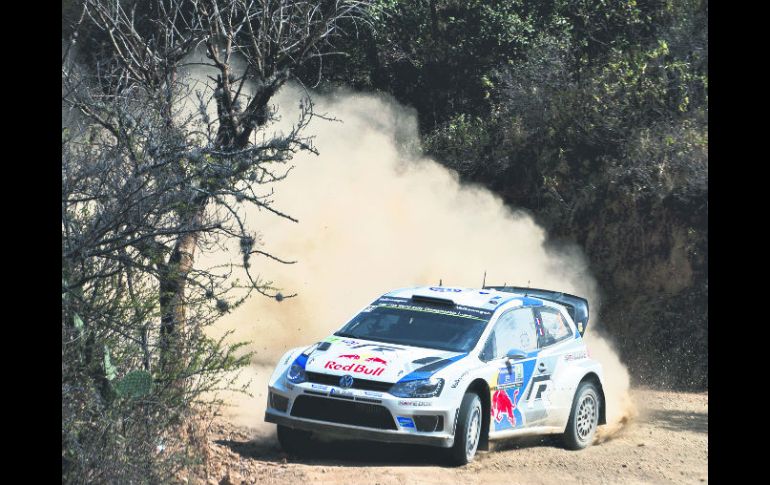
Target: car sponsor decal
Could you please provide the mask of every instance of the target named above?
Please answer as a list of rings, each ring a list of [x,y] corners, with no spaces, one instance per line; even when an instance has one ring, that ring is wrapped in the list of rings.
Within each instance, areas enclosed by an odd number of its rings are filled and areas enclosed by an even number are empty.
[[[421,401],[405,400],[401,400],[397,403],[402,406],[423,407],[431,406],[432,404],[431,402],[427,401]]]
[[[533,374],[536,359],[531,359],[499,368],[494,379],[494,385],[491,390],[491,418],[495,431],[518,428],[525,425],[524,417],[518,407],[519,401]]]
[[[471,369],[469,369],[465,371],[456,379],[455,379],[451,385],[451,388],[455,388],[459,385],[463,378],[464,378],[469,374],[470,370]]]
[[[532,377],[524,397],[526,411],[525,413],[527,421],[532,424],[547,417],[549,409],[551,405],[550,398],[553,387],[552,377],[555,370],[555,366],[558,366],[560,356],[550,356],[542,359],[537,362],[537,375]]]
[[[349,372],[366,375],[377,376],[381,375],[384,371],[386,367],[380,367],[368,366],[365,364],[349,363],[351,364],[343,363],[339,363],[334,360],[329,360],[324,365],[324,369]]]
[[[404,428],[416,428],[412,419],[407,417],[398,416],[397,419],[400,426]]]
[[[526,397],[528,409],[533,409],[535,405],[536,400],[541,399],[545,407],[546,406],[550,406],[550,400],[549,402],[551,383],[551,374],[547,375],[543,375],[537,376],[532,379],[532,383],[529,389]]]
[[[324,369],[349,372],[367,375],[378,376],[383,373],[389,362],[390,358],[386,358],[386,353],[391,351],[402,350],[397,347],[384,346],[377,344],[362,344],[354,347],[350,347],[350,350],[340,354],[328,360],[324,365]],[[368,353],[362,352],[358,349],[370,350],[377,353]]]
[[[345,397],[350,398],[354,397],[354,393],[351,391],[332,387],[329,393],[330,397]]]
[[[462,305],[457,305],[449,307],[435,307],[414,303],[411,299],[395,297],[381,297],[370,305],[372,306],[435,313],[474,319],[487,322],[494,312],[490,310]]]
[[[585,351],[581,351],[579,352],[569,353],[564,355],[564,360],[567,361],[579,360],[582,359],[587,358],[587,352]]]
[[[340,342],[345,344],[349,346],[355,345],[359,343],[357,340],[354,340],[340,337],[331,335],[333,336],[326,337],[322,342],[328,343],[331,344],[336,342]]]
[[[491,401],[492,417],[496,423],[495,426],[496,430],[508,428],[517,428],[517,423],[521,421],[521,414],[518,412],[519,421],[516,416],[517,412],[515,409],[520,389],[516,388],[511,392],[504,390],[494,390]],[[503,418],[507,419],[507,425],[503,425]]]
[[[346,359],[359,361],[364,362],[371,362],[372,364],[376,364],[387,365],[388,362],[382,358],[371,354],[342,354],[336,357],[338,359]]]

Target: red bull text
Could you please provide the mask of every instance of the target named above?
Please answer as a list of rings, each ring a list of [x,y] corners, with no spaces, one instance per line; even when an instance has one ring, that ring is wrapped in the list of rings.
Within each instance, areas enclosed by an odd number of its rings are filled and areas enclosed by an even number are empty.
[[[358,373],[375,376],[381,375],[385,369],[385,367],[374,368],[368,367],[364,364],[358,364],[354,363],[343,365],[344,364],[339,364],[333,361],[328,361],[324,366],[325,369]]]

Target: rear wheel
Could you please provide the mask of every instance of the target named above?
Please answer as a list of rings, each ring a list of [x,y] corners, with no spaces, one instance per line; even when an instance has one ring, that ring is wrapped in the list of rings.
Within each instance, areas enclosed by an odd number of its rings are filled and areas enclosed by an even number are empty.
[[[477,450],[481,435],[482,421],[482,408],[480,399],[478,395],[474,393],[466,393],[463,398],[460,409],[455,435],[454,445],[449,451],[450,458],[453,463],[457,465],[464,465],[472,461]]]
[[[310,445],[311,432],[302,430],[295,429],[282,425],[277,425],[277,438],[282,449],[287,453],[295,455],[304,455],[308,452]]]
[[[579,385],[573,401],[570,417],[564,435],[564,443],[566,448],[573,450],[577,450],[582,449],[592,444],[597,429],[601,403],[598,391],[594,383],[588,382],[584,382]]]

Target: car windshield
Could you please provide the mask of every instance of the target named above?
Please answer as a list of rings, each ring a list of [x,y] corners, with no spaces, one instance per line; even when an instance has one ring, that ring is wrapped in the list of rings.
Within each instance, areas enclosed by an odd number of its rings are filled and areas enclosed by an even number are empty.
[[[474,347],[492,315],[491,311],[468,307],[415,304],[408,299],[381,298],[357,315],[334,335],[345,337],[379,341],[397,344],[459,352],[468,352]]]

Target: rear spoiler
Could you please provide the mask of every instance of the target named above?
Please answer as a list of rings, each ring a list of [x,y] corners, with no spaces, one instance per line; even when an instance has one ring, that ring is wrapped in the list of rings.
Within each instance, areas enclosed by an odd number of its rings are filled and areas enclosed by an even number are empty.
[[[589,307],[586,299],[570,294],[550,290],[509,286],[484,286],[484,289],[488,289],[506,292],[516,293],[541,299],[546,300],[564,305],[575,323],[581,336],[583,336],[587,327],[589,316]]]

